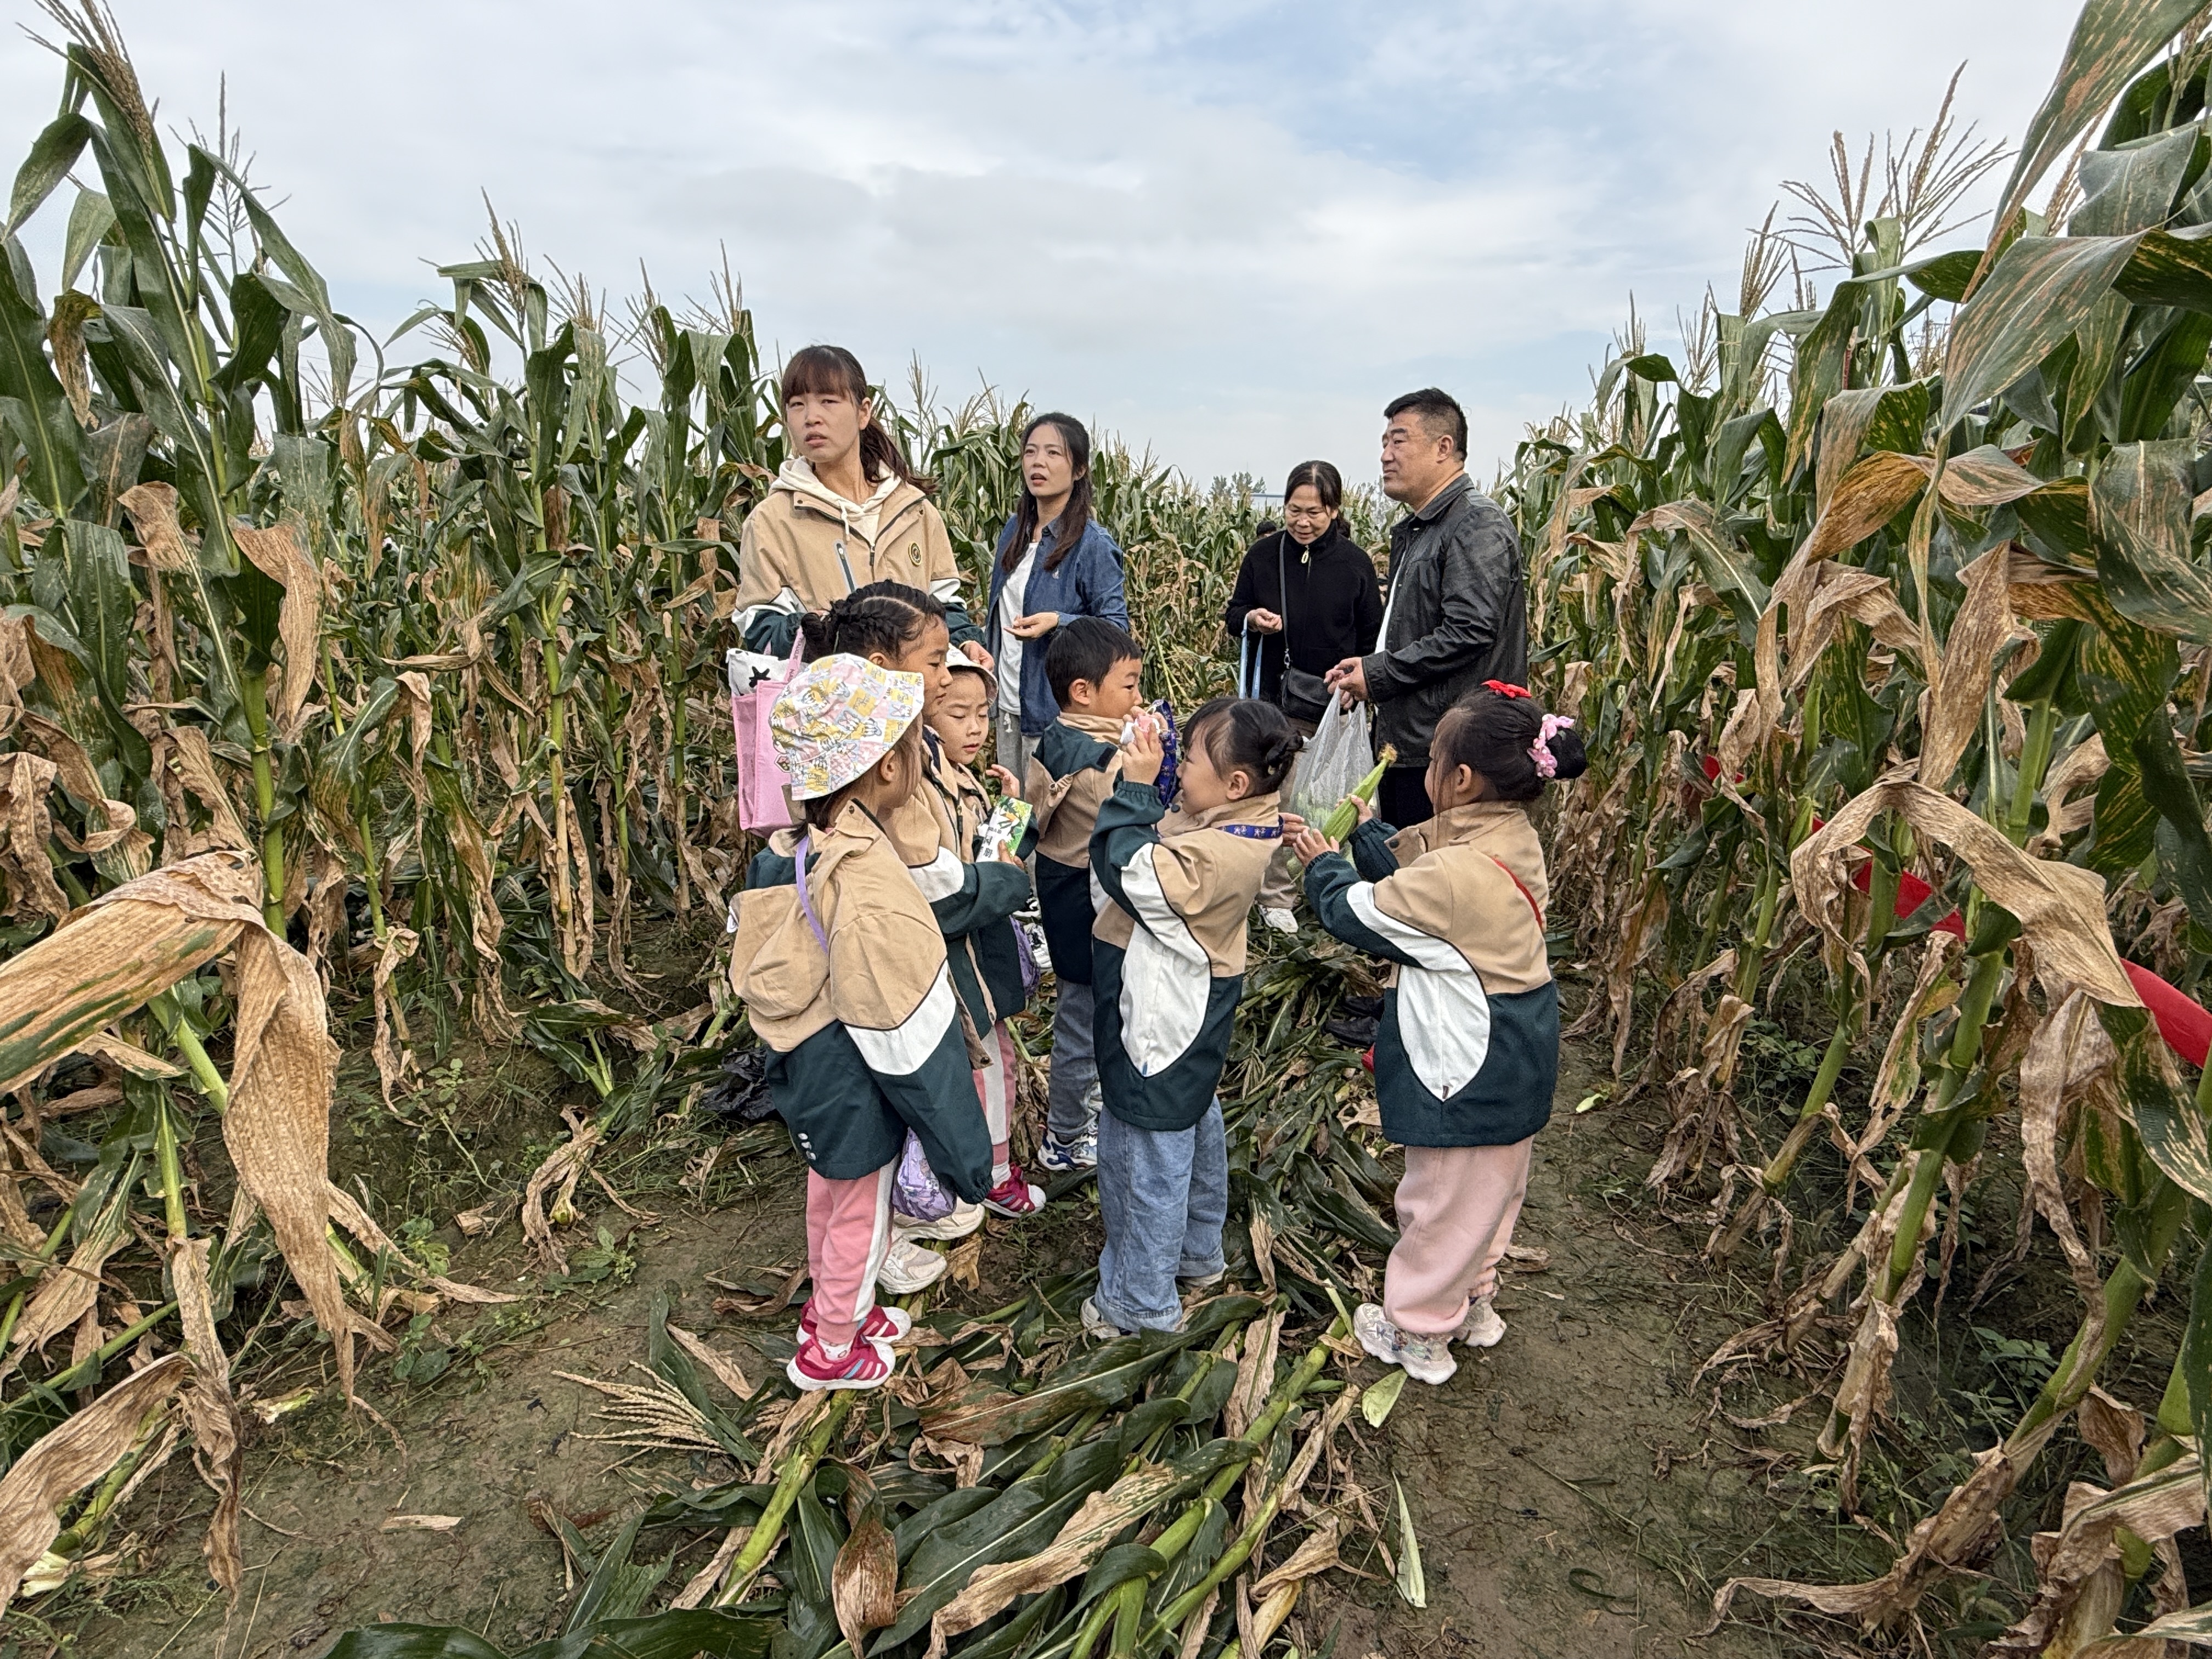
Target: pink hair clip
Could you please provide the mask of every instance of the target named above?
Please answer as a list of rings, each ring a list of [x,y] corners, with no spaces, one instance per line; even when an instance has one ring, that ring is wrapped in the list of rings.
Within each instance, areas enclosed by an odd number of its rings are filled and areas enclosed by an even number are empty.
[[[1550,740],[1558,732],[1575,727],[1574,718],[1547,714],[1542,718],[1540,732],[1530,746],[1530,751],[1538,775],[1547,780],[1554,778],[1557,773],[1557,763],[1548,746]]]

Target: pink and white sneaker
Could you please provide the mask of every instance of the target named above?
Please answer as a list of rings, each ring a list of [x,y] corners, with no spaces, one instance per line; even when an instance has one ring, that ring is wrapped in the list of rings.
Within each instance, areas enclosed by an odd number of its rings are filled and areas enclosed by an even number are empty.
[[[878,1304],[872,1306],[859,1328],[860,1339],[887,1345],[895,1345],[904,1340],[912,1330],[912,1317],[903,1310]],[[803,1310],[799,1328],[802,1341],[817,1340],[818,1330],[811,1297]]]
[[[833,1357],[816,1337],[809,1336],[787,1365],[787,1375],[795,1387],[805,1392],[847,1389],[863,1390],[879,1387],[891,1376],[895,1362],[888,1350],[878,1343],[857,1338],[844,1355]]]
[[[1007,1178],[994,1188],[983,1200],[983,1207],[997,1216],[1017,1218],[1034,1213],[1043,1208],[1046,1200],[1042,1189],[1026,1182],[1018,1166],[1012,1166]]]

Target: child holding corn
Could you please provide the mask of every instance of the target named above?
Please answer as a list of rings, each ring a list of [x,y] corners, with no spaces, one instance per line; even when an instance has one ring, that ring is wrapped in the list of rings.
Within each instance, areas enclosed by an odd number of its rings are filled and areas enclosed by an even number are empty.
[[[1449,1345],[1494,1346],[1505,1332],[1491,1299],[1527,1187],[1534,1135],[1547,1122],[1558,1070],[1559,1011],[1545,941],[1546,866],[1526,805],[1553,780],[1580,776],[1586,763],[1571,721],[1542,712],[1525,689],[1492,680],[1452,707],[1437,726],[1425,781],[1436,816],[1401,833],[1374,821],[1363,801],[1346,857],[1334,841],[1301,823],[1290,825],[1293,851],[1306,865],[1306,895],[1324,930],[1395,964],[1373,1057],[1383,1131],[1406,1148],[1406,1170],[1395,1198],[1401,1237],[1388,1261],[1382,1303],[1357,1309],[1354,1332],[1370,1354],[1434,1385],[1456,1371]]]

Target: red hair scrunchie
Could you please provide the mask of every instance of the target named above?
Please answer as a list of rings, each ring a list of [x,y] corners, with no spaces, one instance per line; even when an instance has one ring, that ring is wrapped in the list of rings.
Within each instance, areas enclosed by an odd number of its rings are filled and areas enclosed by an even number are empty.
[[[1533,695],[1526,688],[1494,679],[1485,681],[1485,687],[1497,694],[1508,698],[1528,699]]]

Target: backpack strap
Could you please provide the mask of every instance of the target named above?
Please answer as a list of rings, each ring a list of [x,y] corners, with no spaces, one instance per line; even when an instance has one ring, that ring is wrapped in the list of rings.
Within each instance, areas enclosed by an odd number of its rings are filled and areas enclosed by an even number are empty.
[[[811,830],[800,836],[794,849],[795,882],[799,908],[826,955],[830,948],[825,932],[818,920],[809,896],[806,862],[811,838]]]

